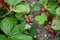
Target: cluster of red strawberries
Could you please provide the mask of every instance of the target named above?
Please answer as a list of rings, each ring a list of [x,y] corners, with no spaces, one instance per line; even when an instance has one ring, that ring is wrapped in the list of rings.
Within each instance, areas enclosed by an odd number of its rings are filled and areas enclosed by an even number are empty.
[[[41,15],[43,13],[45,13],[47,17],[47,22],[48,22],[46,25],[47,32],[51,34],[52,35],[56,35],[56,31],[51,29],[51,24],[53,24],[49,21],[48,20],[51,20],[55,17],[53,17],[46,11],[44,7],[42,7],[40,11]]]

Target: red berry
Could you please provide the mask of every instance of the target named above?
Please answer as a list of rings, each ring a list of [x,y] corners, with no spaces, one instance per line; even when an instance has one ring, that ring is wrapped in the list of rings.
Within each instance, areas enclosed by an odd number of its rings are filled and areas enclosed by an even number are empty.
[[[26,20],[26,23],[30,24],[30,19],[28,17]]]
[[[50,29],[47,30],[48,32],[49,33],[52,35],[56,35],[56,31]]]
[[[45,9],[43,8],[41,8],[40,12],[43,13],[45,12]]]
[[[56,35],[56,31],[52,30],[54,31],[51,31],[51,35]]]
[[[47,31],[48,33],[52,33],[50,32],[53,30],[49,29]]]
[[[0,0],[0,4],[4,5],[2,4],[4,4],[4,0]]]

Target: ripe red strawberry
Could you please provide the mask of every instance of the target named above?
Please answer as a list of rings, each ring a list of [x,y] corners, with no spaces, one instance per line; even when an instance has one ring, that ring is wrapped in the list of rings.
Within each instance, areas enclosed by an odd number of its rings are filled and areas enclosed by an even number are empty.
[[[43,13],[45,12],[45,9],[43,8],[41,8],[40,12]]]
[[[56,31],[52,30],[51,33],[51,35],[56,35]]]
[[[47,29],[47,32],[50,33],[51,33],[52,30],[51,29]]]
[[[4,0],[0,0],[0,4],[4,4]]]
[[[47,30],[48,32],[49,33],[52,35],[56,35],[56,31],[50,29]]]
[[[28,17],[26,20],[26,23],[30,24],[30,19]]]

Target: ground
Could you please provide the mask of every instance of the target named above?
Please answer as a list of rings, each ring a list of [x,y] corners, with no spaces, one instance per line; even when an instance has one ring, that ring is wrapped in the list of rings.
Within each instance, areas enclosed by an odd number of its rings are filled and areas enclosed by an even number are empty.
[[[57,40],[58,36],[59,38],[58,32],[55,36],[50,34],[49,34],[45,28],[45,26],[44,25],[40,25],[38,24],[34,21],[32,21],[35,26],[36,26],[37,32],[37,40]],[[36,17],[34,16],[40,15],[40,12],[32,11],[31,10],[30,15],[33,15],[33,20],[36,20],[34,18]],[[31,0],[30,2],[31,6],[33,3],[39,1],[37,0]]]

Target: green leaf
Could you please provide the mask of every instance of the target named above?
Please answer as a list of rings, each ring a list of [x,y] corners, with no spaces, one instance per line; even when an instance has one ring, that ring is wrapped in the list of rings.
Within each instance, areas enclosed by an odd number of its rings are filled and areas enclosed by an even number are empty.
[[[0,33],[0,40],[7,40],[6,36],[5,35],[1,35]]]
[[[22,34],[18,35],[16,35],[11,37],[11,39],[15,39],[14,38],[17,40],[17,39],[20,40],[32,40],[32,37],[28,35]]]
[[[18,12],[18,13],[23,12],[27,13],[30,12],[30,8],[29,4],[19,4],[21,5],[17,5],[14,9],[13,11]]]
[[[60,40],[60,38],[57,39]]]
[[[47,11],[51,14],[55,16],[56,16],[56,7],[58,7],[58,4],[52,1],[50,2],[49,2],[46,8]]]
[[[59,6],[56,10],[56,15],[59,16],[60,16],[60,8]]]
[[[44,14],[40,15],[42,16],[36,16],[35,19],[39,24],[45,24],[43,23],[47,20],[47,16]]]
[[[33,25],[30,31],[30,35],[34,36],[35,34],[36,36],[37,30],[36,32],[36,27],[34,26]]]
[[[40,4],[45,5],[47,4],[48,0],[39,0]]]
[[[32,8],[33,11],[39,11],[40,9],[40,4],[39,3],[35,3]]]
[[[19,28],[20,33],[22,33],[26,30],[24,30],[24,26],[22,24],[18,24],[20,25],[15,26]]]
[[[59,7],[57,6],[59,5],[55,2],[52,2],[52,1],[48,3],[48,7],[53,8]]]
[[[18,4],[18,3],[22,1],[23,0],[3,0],[11,6],[14,6]]]
[[[23,17],[21,13],[16,13],[15,15],[18,20],[21,20]]]
[[[56,19],[54,19],[52,23],[52,29],[56,30],[60,30],[60,20]]]
[[[47,11],[51,14],[56,16],[56,9],[51,7],[52,8],[46,8]]]
[[[21,22],[21,26],[23,26],[24,27],[26,23],[26,20],[24,20]]]
[[[0,28],[1,30],[1,26],[2,26],[0,22]]]
[[[17,25],[13,27],[10,31],[9,35],[12,36],[16,35],[20,33],[19,28]]]
[[[4,18],[1,23],[2,27],[1,25],[1,28],[6,35],[9,35],[10,31],[12,28],[12,27],[16,25],[17,21],[15,18]]]

